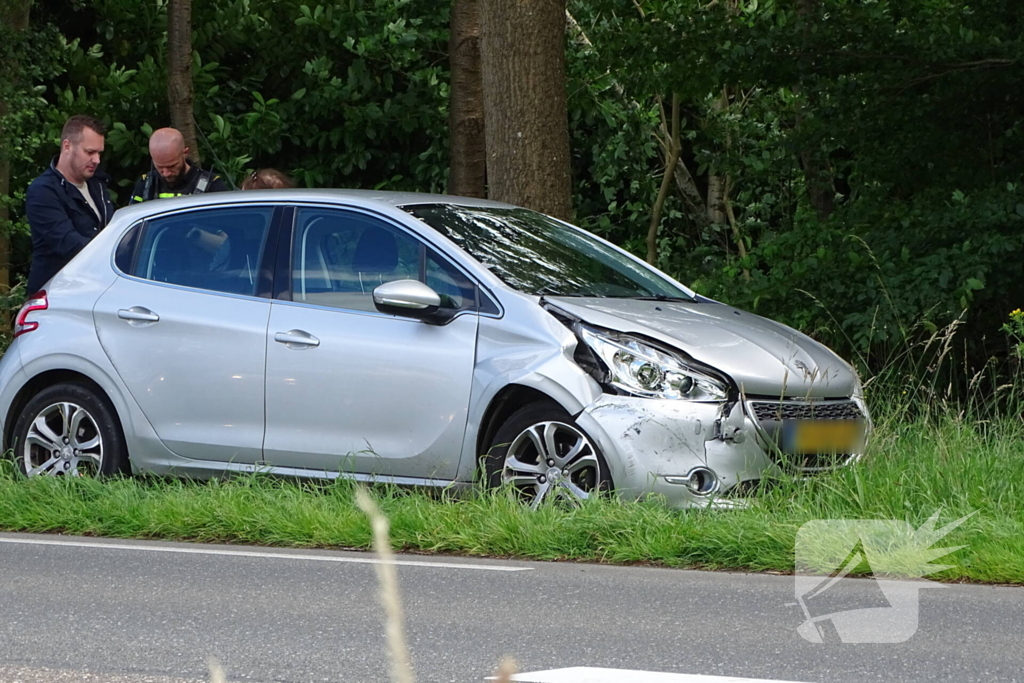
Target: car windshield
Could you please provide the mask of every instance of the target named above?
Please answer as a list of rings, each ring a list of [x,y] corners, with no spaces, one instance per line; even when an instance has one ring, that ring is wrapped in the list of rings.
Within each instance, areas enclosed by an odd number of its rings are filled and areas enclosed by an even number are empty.
[[[447,205],[416,205],[402,208],[452,240],[512,288],[528,294],[540,296],[642,298],[661,300],[683,299],[692,302],[692,295],[652,269],[625,256],[585,232],[528,209],[516,208],[475,208]]]

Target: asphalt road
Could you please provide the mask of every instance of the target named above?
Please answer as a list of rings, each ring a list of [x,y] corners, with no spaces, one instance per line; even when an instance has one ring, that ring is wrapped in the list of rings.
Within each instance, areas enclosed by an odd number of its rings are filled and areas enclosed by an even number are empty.
[[[805,615],[795,603],[793,577],[569,564],[404,556],[398,570],[413,666],[419,681],[455,682],[482,681],[505,655],[513,655],[522,671],[584,666],[823,683],[878,681],[1024,681],[1024,589],[959,585],[920,590],[919,627],[912,639],[899,644],[848,644],[829,632],[823,644],[808,643],[796,632]],[[0,534],[0,682],[175,683],[182,680],[208,680],[207,657],[217,658],[231,681],[386,681],[390,675],[373,557],[361,553],[285,550]],[[865,606],[878,597],[875,582],[859,580],[848,595]]]

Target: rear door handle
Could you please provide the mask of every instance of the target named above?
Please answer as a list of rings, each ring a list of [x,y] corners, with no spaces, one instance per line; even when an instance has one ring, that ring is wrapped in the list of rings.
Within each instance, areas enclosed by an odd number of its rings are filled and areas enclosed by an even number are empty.
[[[118,318],[128,321],[131,323],[157,323],[160,319],[159,315],[144,307],[138,306],[134,306],[128,309],[120,309],[117,313]]]
[[[296,349],[313,348],[319,346],[320,340],[314,336],[302,330],[296,330],[294,329],[287,332],[277,332],[274,336],[274,341],[285,344],[288,348]]]

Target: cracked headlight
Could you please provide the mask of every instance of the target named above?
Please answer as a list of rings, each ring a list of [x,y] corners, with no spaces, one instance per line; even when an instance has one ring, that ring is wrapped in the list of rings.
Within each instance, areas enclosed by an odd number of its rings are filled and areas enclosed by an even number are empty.
[[[629,335],[616,335],[580,324],[578,334],[583,341],[603,363],[607,372],[607,382],[617,389],[640,397],[699,401],[724,401],[727,397],[727,387],[719,380],[690,367],[679,357]]]

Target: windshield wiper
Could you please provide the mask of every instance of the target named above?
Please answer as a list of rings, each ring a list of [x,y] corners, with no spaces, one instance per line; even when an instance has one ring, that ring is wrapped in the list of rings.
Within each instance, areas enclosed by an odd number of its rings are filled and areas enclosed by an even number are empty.
[[[632,296],[610,297],[608,298],[622,298],[641,301],[676,302],[696,303],[697,299],[686,297],[672,297],[661,294],[655,294],[657,295],[645,296]]]

